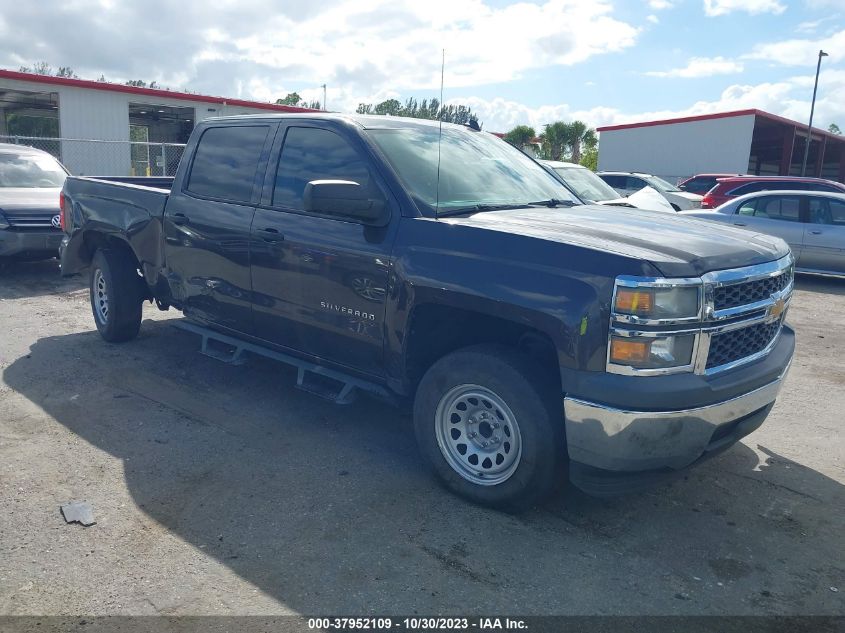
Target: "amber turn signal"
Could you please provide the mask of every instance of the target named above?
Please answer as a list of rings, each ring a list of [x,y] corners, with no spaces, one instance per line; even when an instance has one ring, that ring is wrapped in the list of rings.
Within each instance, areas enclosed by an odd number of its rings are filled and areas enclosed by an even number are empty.
[[[650,314],[654,306],[654,294],[652,290],[622,288],[618,288],[616,295],[615,306],[616,313],[631,314]]]
[[[649,360],[651,341],[635,340],[614,337],[611,342],[610,358],[611,362],[623,364],[640,363],[644,363]]]

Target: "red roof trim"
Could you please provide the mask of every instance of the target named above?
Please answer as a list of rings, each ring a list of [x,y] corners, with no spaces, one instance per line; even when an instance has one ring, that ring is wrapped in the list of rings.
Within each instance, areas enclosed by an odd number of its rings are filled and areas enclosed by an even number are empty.
[[[731,118],[740,116],[755,115],[761,112],[754,109],[748,109],[728,112],[684,117],[634,123],[605,126],[597,128],[598,133],[599,132],[664,125],[725,118]]]
[[[787,125],[796,127],[799,131],[807,129],[807,125],[757,109],[748,109],[726,112],[643,122],[597,127],[598,132],[610,131],[684,123],[752,115]],[[813,134],[830,137],[843,142],[843,137],[815,127],[811,129]]]
[[[126,93],[147,96],[241,107],[247,107],[282,112],[315,112],[312,109],[283,105],[187,93],[183,92],[139,87],[113,83],[50,76],[19,72],[0,69],[0,78],[54,85],[59,85],[112,92]]]

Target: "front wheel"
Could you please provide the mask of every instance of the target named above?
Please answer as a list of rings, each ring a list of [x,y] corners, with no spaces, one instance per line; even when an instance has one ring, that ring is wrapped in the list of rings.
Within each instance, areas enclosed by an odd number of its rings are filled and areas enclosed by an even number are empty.
[[[135,338],[139,332],[142,313],[142,299],[139,278],[134,261],[124,252],[108,250],[97,250],[93,258],[90,275],[90,298],[95,324],[102,338],[110,342],[123,342]]]
[[[442,482],[452,491],[474,502],[509,511],[523,510],[541,501],[563,480],[562,467],[565,462],[562,409],[560,419],[554,419],[552,412],[555,396],[551,382],[533,367],[529,359],[512,350],[495,346],[478,346],[454,352],[435,363],[424,376],[417,391],[414,409],[415,432],[421,450]]]

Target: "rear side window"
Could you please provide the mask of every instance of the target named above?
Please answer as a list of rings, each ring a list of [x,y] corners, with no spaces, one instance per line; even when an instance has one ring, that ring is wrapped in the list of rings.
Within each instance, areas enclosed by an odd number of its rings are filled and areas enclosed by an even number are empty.
[[[806,189],[813,191],[819,191],[833,193],[844,193],[843,189],[838,188],[830,185],[818,183],[810,183],[806,185]]]
[[[366,188],[370,188],[370,174],[366,163],[357,152],[344,138],[329,130],[315,128],[293,127],[287,131],[281,153],[276,176],[273,198],[273,205],[304,211],[303,196],[306,185],[312,180],[343,180],[355,182]]]
[[[609,185],[614,188],[624,188],[625,186],[626,179],[624,176],[612,175],[601,175],[600,177]]]
[[[703,194],[710,190],[716,183],[716,177],[698,177],[691,180],[683,185],[681,188],[688,192],[698,194]]]
[[[776,220],[795,222],[800,222],[800,198],[796,196],[773,196],[769,197],[761,198],[756,201],[756,206],[753,216],[760,217]]]
[[[207,129],[202,135],[193,162],[187,188],[189,192],[200,196],[244,203],[250,203],[261,153],[269,130],[269,126],[228,126]]]

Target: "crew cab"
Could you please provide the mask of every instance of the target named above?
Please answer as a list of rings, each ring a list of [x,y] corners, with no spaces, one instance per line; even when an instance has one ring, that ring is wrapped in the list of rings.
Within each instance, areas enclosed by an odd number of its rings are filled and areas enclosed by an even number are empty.
[[[786,244],[778,238],[692,219],[640,210],[584,205],[538,163],[491,134],[460,126],[408,119],[309,113],[210,119],[194,129],[171,187],[70,177],[63,188],[61,264],[65,276],[88,271],[94,324],[107,342],[129,341],[139,333],[143,300],[180,310],[205,342],[217,340],[297,365],[302,387],[314,376],[337,383],[337,400],[362,389],[413,408],[414,428],[421,452],[447,488],[478,503],[515,511],[539,501],[566,478],[591,494],[614,494],[652,484],[725,449],[761,425],[774,404],[792,358],[795,334],[784,322],[793,287],[793,259]]]

